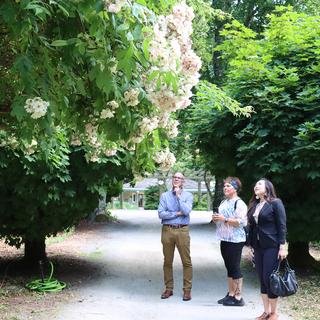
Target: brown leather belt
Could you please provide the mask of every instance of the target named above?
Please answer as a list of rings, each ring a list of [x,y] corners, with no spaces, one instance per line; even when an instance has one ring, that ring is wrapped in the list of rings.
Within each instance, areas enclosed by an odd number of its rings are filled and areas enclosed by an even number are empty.
[[[166,224],[164,225],[174,229],[178,229],[181,228],[189,226],[186,224],[178,224],[176,225]]]

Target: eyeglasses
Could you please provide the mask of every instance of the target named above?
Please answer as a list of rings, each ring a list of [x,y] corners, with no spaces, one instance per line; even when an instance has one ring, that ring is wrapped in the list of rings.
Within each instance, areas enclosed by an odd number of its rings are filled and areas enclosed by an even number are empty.
[[[178,180],[182,180],[185,178],[182,177],[174,176],[171,178]]]

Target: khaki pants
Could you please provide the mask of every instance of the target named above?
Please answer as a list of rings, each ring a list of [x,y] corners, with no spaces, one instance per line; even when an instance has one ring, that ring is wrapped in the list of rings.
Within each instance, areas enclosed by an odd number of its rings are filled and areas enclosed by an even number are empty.
[[[164,262],[163,266],[164,274],[164,279],[166,290],[173,290],[174,285],[173,274],[173,268],[172,268],[174,256],[175,247],[177,247],[183,266],[183,290],[190,291],[192,287],[192,264],[190,254],[190,241],[189,228],[188,226],[180,228],[175,229],[165,225],[163,225],[162,230],[161,240],[163,247]]]

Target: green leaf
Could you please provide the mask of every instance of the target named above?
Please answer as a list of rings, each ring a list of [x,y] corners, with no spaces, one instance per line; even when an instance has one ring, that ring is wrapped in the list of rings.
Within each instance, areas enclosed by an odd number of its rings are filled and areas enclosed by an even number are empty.
[[[130,24],[124,23],[122,24],[121,24],[118,26],[117,26],[116,30],[119,31],[124,31],[129,30],[130,26],[128,25]]]
[[[126,35],[127,40],[129,41],[133,41],[134,39],[134,38],[131,32],[127,32]]]
[[[145,56],[148,61],[149,59],[149,48],[151,40],[149,39],[145,39],[143,42],[143,51]]]
[[[78,42],[78,39],[76,38],[70,38],[72,39],[64,40],[56,40],[51,43],[52,46],[56,46],[57,47],[62,46],[66,46],[74,44]]]
[[[66,8],[64,7],[59,3],[57,3],[57,5],[59,8],[63,13],[66,17],[69,17],[70,15]]]
[[[67,46],[68,44],[69,43],[65,40],[56,40],[52,42],[51,45],[54,46]]]
[[[111,91],[113,87],[113,78],[111,73],[109,72],[100,72],[102,71],[98,72],[96,76],[96,80],[97,86],[101,89],[107,94],[109,94]]]

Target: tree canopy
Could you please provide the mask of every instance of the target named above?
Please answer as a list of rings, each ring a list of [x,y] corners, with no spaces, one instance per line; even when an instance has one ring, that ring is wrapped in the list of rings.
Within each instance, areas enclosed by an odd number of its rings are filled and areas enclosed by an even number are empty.
[[[288,216],[288,241],[306,241],[319,240],[319,200],[317,191],[320,183],[320,167],[315,158],[319,151],[320,80],[319,75],[320,68],[319,17],[295,12],[287,8],[279,7],[275,13],[269,16],[270,21],[263,33],[257,34],[236,21],[226,25],[223,35],[226,40],[216,49],[223,52],[224,57],[227,61],[227,77],[224,88],[229,95],[244,106],[252,106],[254,111],[249,118],[235,118],[225,112],[221,112],[213,103],[202,114],[203,105],[200,99],[192,109],[193,116],[189,127],[196,143],[207,163],[215,174],[237,173],[244,181],[247,197],[255,180],[263,176],[270,178],[274,183],[286,205]],[[307,226],[308,232],[304,231]]]
[[[0,71],[2,78],[0,94],[0,191],[7,196],[1,198],[0,219],[2,227],[0,232],[10,243],[18,245],[29,240],[43,242],[44,237],[71,225],[86,215],[101,191],[107,191],[108,197],[120,191],[122,181],[131,180],[134,175],[142,175],[159,167],[163,170],[168,170],[176,160],[169,149],[168,138],[177,135],[177,122],[170,118],[172,113],[189,105],[193,87],[198,81],[201,61],[191,48],[193,10],[183,3],[174,5],[174,1],[147,1],[81,0],[72,2],[27,0],[16,1],[4,0],[0,5],[1,58]]]

